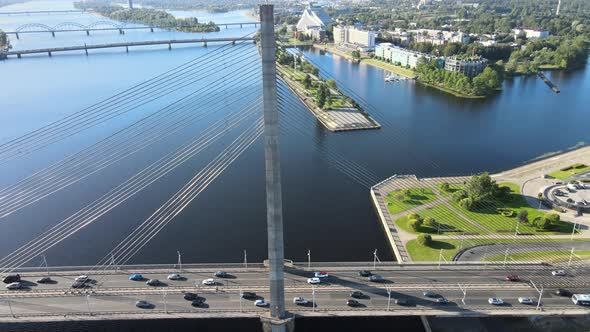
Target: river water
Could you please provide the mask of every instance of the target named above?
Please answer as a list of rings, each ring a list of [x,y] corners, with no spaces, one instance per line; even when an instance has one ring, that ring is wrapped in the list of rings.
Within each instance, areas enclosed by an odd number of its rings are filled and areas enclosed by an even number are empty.
[[[392,175],[413,173],[422,176],[450,175],[507,169],[546,153],[565,149],[590,138],[590,69],[550,73],[549,77],[561,88],[562,94],[554,94],[540,79],[520,77],[505,82],[503,93],[485,100],[462,100],[412,82],[384,83],[384,71],[369,66],[353,64],[338,57],[306,49],[306,57],[320,65],[323,74],[332,76],[371,104],[370,112],[384,125],[381,130],[333,134],[325,131],[301,105],[297,106],[303,120],[292,124],[308,134],[304,136],[289,132],[281,134],[286,259],[304,261],[308,249],[314,261],[338,260],[345,261],[371,260],[375,247],[383,261],[393,259],[384,235],[371,205],[368,190],[332,166],[317,148],[328,149],[369,169],[378,180]],[[0,106],[0,141],[5,142],[81,109],[135,84],[213,50],[216,46],[206,48],[185,46],[159,47],[125,50],[110,49],[66,54],[31,56],[0,62],[2,76]],[[137,263],[175,263],[177,250],[182,252],[183,262],[241,262],[246,248],[250,263],[266,259],[266,238],[263,149],[259,140],[130,262]],[[52,225],[71,215],[212,123],[241,105],[238,103],[202,122],[74,185],[0,220],[0,253],[2,257]],[[176,171],[46,252],[49,265],[92,265],[150,215],[226,145],[232,140],[225,138]],[[0,165],[0,186],[6,186],[47,165],[81,149],[179,97],[179,92],[28,156]],[[208,34],[193,34],[165,31],[128,31],[124,36],[112,31],[91,34],[76,33],[24,35],[12,45],[17,49],[127,41],[220,36],[242,36],[255,32],[254,28],[231,28]],[[52,14],[21,16],[0,16],[0,28],[8,31],[26,23],[41,23],[51,26],[64,22],[87,24],[104,19],[90,14]],[[195,16],[202,21],[229,22],[253,20],[244,11],[219,14],[173,11],[178,17]],[[0,10],[36,10],[73,8],[70,2],[52,1],[11,5]],[[258,76],[247,82],[233,82],[227,77],[232,89],[257,81]],[[235,61],[246,61],[245,52],[235,56]],[[258,57],[252,45],[248,58]]]

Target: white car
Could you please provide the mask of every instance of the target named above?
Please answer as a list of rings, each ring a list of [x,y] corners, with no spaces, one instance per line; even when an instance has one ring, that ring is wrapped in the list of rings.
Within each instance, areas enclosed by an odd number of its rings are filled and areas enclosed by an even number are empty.
[[[533,302],[530,298],[526,297],[519,297],[518,300],[519,303],[522,304],[533,304]]]
[[[299,305],[304,305],[309,303],[310,302],[306,299],[302,297],[294,297],[293,299],[293,303]]]
[[[329,277],[329,274],[327,272],[321,271],[319,272],[317,272],[313,275],[317,278],[325,278]]]
[[[488,301],[489,304],[496,305],[503,305],[504,303],[504,301],[500,298],[489,298]]]
[[[4,286],[9,290],[14,290],[22,288],[22,284],[19,282],[14,282]]]
[[[205,285],[216,285],[216,283],[214,279],[208,278],[210,279],[206,279],[202,281],[202,284]]]
[[[135,306],[139,308],[146,309],[151,308],[152,306],[152,304],[144,300],[138,300],[140,301],[136,301]]]
[[[567,273],[563,270],[554,270],[553,272],[552,270],[552,275],[555,276],[565,276],[566,274]]]
[[[321,282],[320,278],[316,277],[312,278],[308,278],[307,281],[308,284],[320,284]]]
[[[167,276],[167,279],[172,280],[179,280],[183,278],[178,274],[171,274]]]
[[[267,302],[263,299],[259,299],[254,302],[255,306],[260,307],[267,307],[271,304]]]
[[[75,278],[76,283],[77,282],[85,282],[89,280],[89,277],[86,275],[81,275]]]

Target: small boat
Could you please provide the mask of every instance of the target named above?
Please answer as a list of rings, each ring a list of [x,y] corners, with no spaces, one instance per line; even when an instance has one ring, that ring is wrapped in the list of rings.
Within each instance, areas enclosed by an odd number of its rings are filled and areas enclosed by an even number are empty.
[[[385,78],[385,82],[394,82],[398,80],[396,77],[392,76],[388,76],[386,77]]]

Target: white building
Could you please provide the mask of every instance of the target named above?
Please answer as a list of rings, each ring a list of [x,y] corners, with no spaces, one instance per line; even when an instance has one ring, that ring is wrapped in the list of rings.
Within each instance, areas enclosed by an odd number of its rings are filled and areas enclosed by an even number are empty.
[[[360,30],[354,27],[342,27],[338,26],[333,28],[334,43],[338,45],[354,46],[362,48],[364,50],[369,50],[375,48],[375,42],[376,32],[370,31]]]
[[[415,40],[418,42],[429,42],[435,45],[444,45],[448,43],[467,43],[470,41],[470,37],[466,34],[462,32],[458,31],[457,32],[440,30],[430,29],[419,29],[416,30],[409,31],[415,34]]]
[[[543,39],[549,37],[550,34],[548,30],[542,29],[532,29],[520,27],[512,29],[515,39],[519,37],[523,33],[527,39]]]
[[[472,79],[476,76],[480,74],[486,67],[488,63],[487,59],[481,57],[468,59],[461,59],[454,57],[449,57],[445,59],[445,64],[444,69],[448,71],[459,72]]]
[[[324,37],[326,28],[327,25],[333,22],[331,18],[323,11],[322,7],[318,6],[313,3],[309,3],[308,7],[304,10],[302,15],[297,25],[297,31],[309,36],[314,39],[318,40]]]
[[[414,51],[396,46],[390,43],[379,43],[375,48],[375,56],[382,58],[387,61],[400,66],[405,67],[416,68],[419,59],[424,58],[428,61],[436,58],[435,56],[427,54]]]

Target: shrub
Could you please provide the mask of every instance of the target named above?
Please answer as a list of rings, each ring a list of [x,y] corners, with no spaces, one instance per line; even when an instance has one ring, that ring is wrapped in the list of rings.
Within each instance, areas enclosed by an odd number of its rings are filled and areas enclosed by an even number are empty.
[[[417,220],[422,218],[416,213],[409,213],[407,216],[407,218],[410,220],[415,219]]]
[[[410,219],[409,224],[410,228],[414,231],[418,233],[422,226],[422,220],[420,219]]]
[[[545,215],[545,218],[550,221],[549,222],[554,224],[560,222],[560,215],[555,213],[549,213]]]
[[[463,198],[460,202],[459,200],[459,205],[467,210],[471,211],[474,207],[474,203],[472,199],[469,197],[465,197],[467,198]]]
[[[528,211],[523,209],[524,210],[520,210],[518,214],[518,218],[519,222],[523,223],[527,223],[528,221]]]
[[[533,222],[533,224],[536,228],[545,230],[549,228],[551,224],[550,220],[544,217],[538,216],[540,217],[535,218]]]
[[[568,171],[572,169],[574,167],[571,166],[567,166],[569,167],[561,168],[560,171]]]
[[[458,191],[454,192],[452,196],[454,201],[459,202],[465,198],[467,197],[467,193],[463,190],[456,190]]]
[[[423,219],[423,225],[427,227],[436,228],[438,227],[438,224],[434,218],[430,217],[427,217]]]
[[[441,190],[447,192],[450,190],[450,186],[449,183],[445,182],[443,182],[440,186]]]
[[[422,245],[423,246],[430,246],[432,243],[432,239],[431,235],[426,234],[422,234],[418,236],[417,239],[418,244]]]

